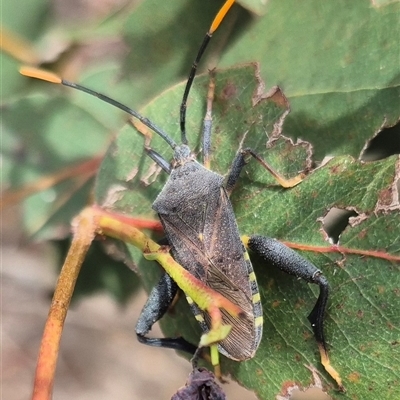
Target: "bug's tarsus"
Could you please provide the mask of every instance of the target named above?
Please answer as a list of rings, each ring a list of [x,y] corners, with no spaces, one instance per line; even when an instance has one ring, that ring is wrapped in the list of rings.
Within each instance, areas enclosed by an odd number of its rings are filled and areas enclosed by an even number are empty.
[[[312,278],[312,283],[318,284],[320,289],[320,293],[316,303],[313,309],[307,317],[310,323],[314,333],[317,343],[322,345],[326,352],[326,345],[323,328],[324,314],[326,307],[329,295],[329,286],[327,280],[323,274],[319,271],[317,271]]]
[[[139,335],[137,334],[138,341],[142,344],[148,345],[152,347],[166,348],[184,352],[192,355],[196,353],[198,349],[198,347],[185,340],[183,337],[171,338],[149,338],[145,336]]]

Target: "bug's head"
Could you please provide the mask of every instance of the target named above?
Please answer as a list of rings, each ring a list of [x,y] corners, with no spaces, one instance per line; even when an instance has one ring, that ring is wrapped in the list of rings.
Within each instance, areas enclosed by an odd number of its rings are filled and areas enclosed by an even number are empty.
[[[176,168],[183,165],[188,162],[196,160],[195,156],[188,145],[186,144],[182,144],[177,146],[174,148],[174,156],[171,165],[174,168]]]

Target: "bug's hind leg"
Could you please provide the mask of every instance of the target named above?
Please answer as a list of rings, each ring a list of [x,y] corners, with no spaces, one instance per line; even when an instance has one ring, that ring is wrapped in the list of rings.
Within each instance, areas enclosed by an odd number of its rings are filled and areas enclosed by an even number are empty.
[[[138,340],[144,344],[157,347],[169,348],[186,352],[194,355],[198,347],[186,341],[183,337],[173,338],[149,338],[146,336],[154,324],[156,322],[166,313],[174,298],[177,292],[178,286],[167,273],[164,273],[157,284],[152,290],[146,303],[140,315],[135,329]]]
[[[252,236],[243,236],[242,240],[245,246],[251,251],[257,254],[270,265],[298,278],[300,278],[309,283],[317,284],[320,288],[320,292],[316,303],[308,318],[318,345],[321,358],[321,362],[326,370],[337,383],[340,390],[344,390],[341,378],[339,374],[330,363],[324,333],[324,326],[325,314],[329,293],[329,285],[327,280],[318,268],[294,251],[275,239],[256,235]]]

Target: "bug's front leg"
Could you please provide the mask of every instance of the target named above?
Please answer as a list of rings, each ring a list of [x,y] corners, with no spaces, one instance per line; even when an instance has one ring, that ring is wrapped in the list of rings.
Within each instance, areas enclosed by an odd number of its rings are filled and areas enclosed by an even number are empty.
[[[337,383],[340,390],[344,390],[341,378],[339,374],[331,364],[328,356],[323,324],[324,323],[326,307],[329,295],[329,285],[327,280],[320,270],[310,262],[303,258],[297,253],[280,242],[274,239],[262,236],[255,235],[253,236],[243,236],[242,241],[249,250],[256,253],[270,265],[298,278],[302,279],[309,283],[314,283],[319,286],[320,292],[316,304],[308,317],[317,342],[321,357],[321,362],[326,370]]]

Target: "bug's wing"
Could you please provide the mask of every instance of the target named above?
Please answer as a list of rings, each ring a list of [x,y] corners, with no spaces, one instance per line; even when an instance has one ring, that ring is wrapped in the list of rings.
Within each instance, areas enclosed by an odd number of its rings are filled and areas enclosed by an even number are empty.
[[[245,312],[245,316],[241,318],[236,318],[232,316],[224,310],[221,310],[222,314],[223,323],[231,326],[232,329],[228,337],[219,344],[220,351],[229,358],[237,360],[244,360],[252,357],[258,345],[257,333],[254,325],[255,321],[253,311],[251,299],[247,298],[242,290],[238,290],[237,285],[230,285],[225,278],[222,284],[217,270],[211,269],[209,277],[209,286],[216,290],[234,303],[238,304]],[[202,313],[208,327],[210,326],[211,322],[210,316],[206,313]]]
[[[219,188],[213,195],[205,200],[196,202],[197,212],[184,210],[172,218],[166,218],[162,221],[168,229],[168,236],[171,241],[172,251],[178,262],[209,286],[242,308],[245,313],[245,317],[239,319],[232,316],[222,309],[223,323],[232,326],[231,334],[219,345],[221,353],[235,360],[244,360],[252,357],[259,344],[262,332],[262,310],[258,295],[258,289],[251,264],[246,251],[240,239],[238,229],[230,202],[223,188]],[[209,315],[199,310],[197,306],[192,304],[192,310],[204,331],[208,331],[211,323]],[[178,245],[174,240],[179,240]]]

